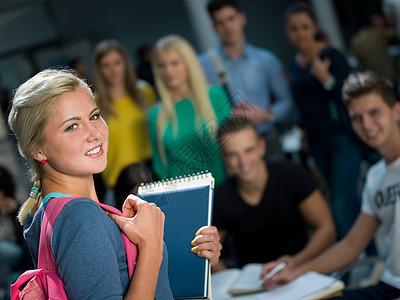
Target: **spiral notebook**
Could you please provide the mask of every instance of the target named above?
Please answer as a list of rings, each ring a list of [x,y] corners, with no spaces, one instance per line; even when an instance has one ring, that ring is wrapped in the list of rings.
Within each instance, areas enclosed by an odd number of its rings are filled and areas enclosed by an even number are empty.
[[[210,268],[208,260],[200,257],[191,251],[192,246],[191,242],[194,238],[197,231],[200,227],[211,224],[213,200],[214,183],[214,179],[211,174],[205,172],[147,184],[142,184],[139,188],[138,193],[139,197],[149,202],[155,203],[161,208],[165,215],[164,240],[167,246],[168,252],[168,272],[170,283],[172,293],[175,299],[208,299],[211,294],[209,290],[210,276],[209,278]]]

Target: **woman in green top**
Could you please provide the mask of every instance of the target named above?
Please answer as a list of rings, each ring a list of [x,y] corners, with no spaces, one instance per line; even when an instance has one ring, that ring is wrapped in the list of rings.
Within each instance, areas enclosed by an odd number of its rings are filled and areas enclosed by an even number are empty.
[[[161,103],[150,110],[148,120],[148,125],[153,153],[153,168],[160,179],[190,174],[206,170],[210,171],[218,184],[222,182],[226,177],[224,164],[219,152],[215,137],[219,124],[230,116],[231,109],[228,97],[223,89],[218,87],[209,87],[202,69],[197,59],[196,53],[190,44],[180,36],[169,35],[158,40],[155,46],[152,65],[157,88],[161,97]]]

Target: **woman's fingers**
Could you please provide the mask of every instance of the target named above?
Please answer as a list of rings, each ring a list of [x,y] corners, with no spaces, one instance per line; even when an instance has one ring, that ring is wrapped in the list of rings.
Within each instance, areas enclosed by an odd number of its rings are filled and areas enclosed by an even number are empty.
[[[122,208],[122,212],[125,217],[134,217],[136,214],[138,210],[138,207],[139,203],[146,202],[133,194],[130,194],[126,199],[124,203]]]
[[[213,265],[217,263],[219,259],[221,252],[222,246],[220,242],[220,237],[217,228],[214,226],[204,226],[197,231],[196,236],[191,242],[192,246],[193,246],[191,250],[198,255],[205,258],[209,259],[211,264]]]
[[[163,212],[155,204],[144,201],[134,196],[132,197],[129,196],[125,202],[124,207],[130,216],[133,210],[135,212],[133,217],[118,216],[110,213],[110,216],[131,241],[140,247],[144,246],[149,247],[157,247],[159,248],[162,243],[164,231],[164,225],[165,217]]]

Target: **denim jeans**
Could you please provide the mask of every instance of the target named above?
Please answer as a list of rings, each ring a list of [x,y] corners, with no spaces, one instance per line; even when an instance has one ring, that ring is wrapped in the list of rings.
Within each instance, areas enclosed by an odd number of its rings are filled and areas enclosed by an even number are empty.
[[[353,224],[359,213],[360,209],[360,194],[358,188],[358,184],[360,173],[360,167],[362,160],[362,156],[361,152],[353,142],[345,135],[330,137],[317,141],[309,142],[310,151],[315,160],[317,165],[329,188],[330,192],[330,197],[329,201],[334,220],[337,228],[337,235],[338,239],[344,237]]]

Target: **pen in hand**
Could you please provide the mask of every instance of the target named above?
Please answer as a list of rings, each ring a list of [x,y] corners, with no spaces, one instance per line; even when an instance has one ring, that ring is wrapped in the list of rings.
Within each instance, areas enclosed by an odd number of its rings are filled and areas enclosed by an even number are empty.
[[[287,265],[285,262],[281,262],[268,273],[266,275],[263,279],[263,281],[266,281],[270,279],[280,271],[288,266]]]

